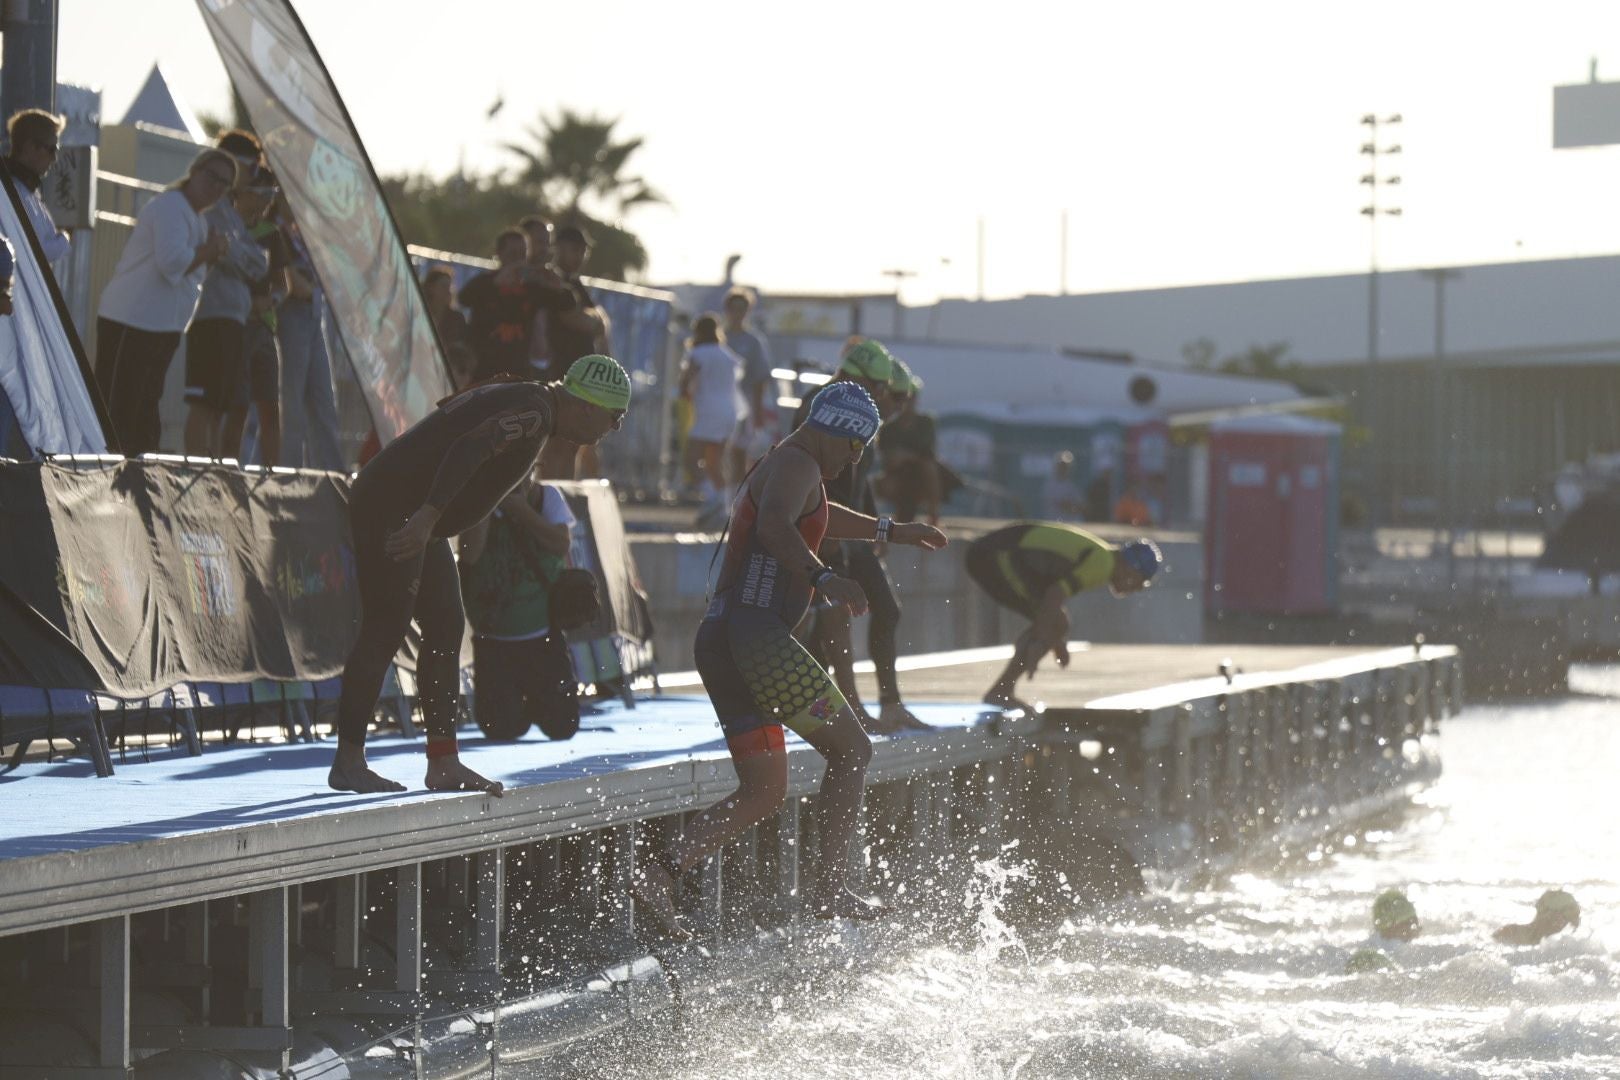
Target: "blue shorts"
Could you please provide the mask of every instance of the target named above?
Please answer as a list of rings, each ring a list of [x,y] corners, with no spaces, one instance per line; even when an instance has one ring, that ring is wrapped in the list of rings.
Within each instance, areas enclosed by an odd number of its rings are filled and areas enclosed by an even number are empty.
[[[730,604],[725,597],[716,600],[696,634],[694,652],[697,668],[734,754],[743,756],[780,745],[779,730],[784,726],[803,736],[819,728],[848,705],[830,676],[792,636],[791,628],[770,611]],[[759,732],[777,728],[775,741]]]

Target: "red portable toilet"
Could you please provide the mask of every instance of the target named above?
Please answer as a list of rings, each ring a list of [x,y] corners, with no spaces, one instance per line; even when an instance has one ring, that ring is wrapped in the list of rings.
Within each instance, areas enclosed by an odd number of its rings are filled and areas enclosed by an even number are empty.
[[[1338,536],[1340,424],[1294,415],[1269,415],[1220,421],[1211,425],[1209,435],[1209,503],[1205,531],[1205,608],[1208,613],[1317,614],[1334,611],[1338,597],[1336,561]]]

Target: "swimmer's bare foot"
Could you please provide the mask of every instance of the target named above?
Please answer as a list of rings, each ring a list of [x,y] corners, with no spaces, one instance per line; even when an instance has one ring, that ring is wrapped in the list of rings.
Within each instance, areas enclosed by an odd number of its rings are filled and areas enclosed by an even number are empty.
[[[695,937],[679,920],[674,904],[674,880],[668,870],[655,861],[637,869],[632,879],[630,891],[638,910],[643,910],[655,920],[672,939],[683,942],[693,941]]]
[[[884,917],[889,913],[889,909],[875,898],[863,897],[845,887],[841,887],[824,899],[813,895],[808,898],[808,911],[815,918],[824,920],[841,919],[868,921]]]
[[[880,712],[879,716],[874,717],[863,708],[855,708],[856,717],[865,731],[869,734],[876,735],[892,735],[901,730],[901,725],[893,720],[888,707],[884,707]]]
[[[368,767],[362,754],[357,762],[345,759],[349,756],[340,752],[329,770],[328,781],[329,787],[336,791],[361,793],[365,794],[403,792],[407,790],[404,785],[380,775]]]
[[[986,694],[982,700],[983,703],[1006,711],[1022,711],[1026,713],[1033,713],[1033,706],[1011,694],[1003,694],[993,691]]]
[[[880,721],[887,730],[897,731],[902,730],[929,730],[932,726],[918,719],[902,702],[893,702],[882,705],[880,712]]]
[[[498,797],[504,793],[504,784],[489,780],[463,764],[455,754],[429,759],[424,786],[433,791],[480,791]]]

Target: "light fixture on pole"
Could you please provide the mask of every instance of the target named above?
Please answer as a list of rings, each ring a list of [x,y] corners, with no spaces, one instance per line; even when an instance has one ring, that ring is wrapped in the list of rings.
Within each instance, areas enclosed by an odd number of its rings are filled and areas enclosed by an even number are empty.
[[[1369,221],[1369,327],[1368,356],[1369,364],[1376,364],[1378,357],[1378,269],[1377,224],[1379,215],[1397,217],[1403,213],[1400,207],[1380,206],[1379,187],[1397,186],[1402,182],[1399,175],[1379,176],[1379,157],[1401,154],[1402,148],[1398,144],[1385,147],[1379,147],[1379,127],[1400,124],[1403,117],[1397,113],[1381,119],[1374,113],[1362,116],[1360,123],[1369,128],[1367,140],[1360,148],[1360,153],[1368,158],[1367,170],[1358,181],[1369,188],[1367,202],[1359,211]]]
[[[1368,188],[1366,204],[1358,211],[1369,220],[1368,322],[1368,339],[1365,384],[1361,392],[1360,412],[1364,419],[1374,415],[1373,398],[1379,352],[1379,299],[1377,229],[1379,216],[1399,217],[1403,211],[1397,206],[1381,205],[1380,188],[1398,186],[1402,180],[1399,175],[1380,175],[1380,158],[1402,153],[1399,144],[1380,147],[1380,128],[1402,123],[1402,116],[1397,113],[1380,118],[1376,113],[1367,113],[1359,120],[1367,129],[1366,141],[1360,146],[1360,154],[1367,156],[1367,167],[1359,182]],[[1370,497],[1368,501],[1369,524],[1375,535],[1379,522],[1379,501],[1384,491],[1385,471],[1374,456],[1370,463]]]

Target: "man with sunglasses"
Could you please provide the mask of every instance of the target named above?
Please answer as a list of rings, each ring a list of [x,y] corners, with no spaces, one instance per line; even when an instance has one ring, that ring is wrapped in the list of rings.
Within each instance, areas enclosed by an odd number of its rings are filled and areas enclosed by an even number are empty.
[[[40,109],[27,109],[15,113],[8,122],[10,152],[3,160],[3,166],[16,185],[46,262],[52,265],[66,255],[70,245],[69,236],[56,225],[39,194],[44,176],[55,163],[65,122],[61,117]]]
[[[448,540],[481,523],[531,471],[550,437],[590,446],[621,427],[632,394],[628,375],[612,357],[591,354],[574,362],[561,381],[544,384],[502,376],[441,400],[437,409],[389,443],[360,472],[351,488],[350,511],[361,614],[358,635],[343,672],[338,714],[338,747],[327,779],[333,790],[375,793],[404,791],[404,786],[369,769],[365,755],[366,734],[386,672],[414,619],[420,630],[417,676],[428,758],[425,785],[429,790],[502,793],[503,785],[482,776],[458,760],[455,725],[459,662],[465,619],[457,568]]]

